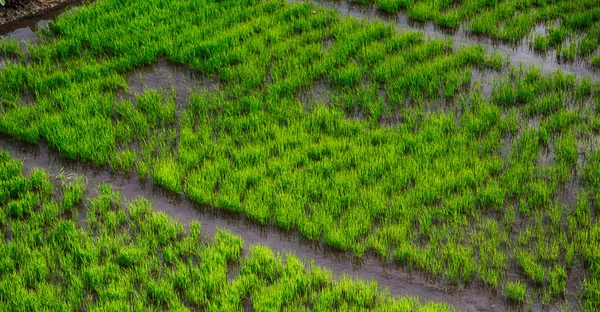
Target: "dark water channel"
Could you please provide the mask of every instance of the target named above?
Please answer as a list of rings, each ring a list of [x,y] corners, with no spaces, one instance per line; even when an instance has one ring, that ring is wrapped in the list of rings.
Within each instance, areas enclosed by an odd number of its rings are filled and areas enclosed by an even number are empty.
[[[47,10],[40,12],[34,16],[32,16],[14,21],[0,26],[0,37],[7,38],[12,38],[19,41],[33,43],[37,42],[38,37],[37,36],[36,31],[42,29],[47,28],[52,19],[61,14],[78,6],[82,5],[83,1],[81,0],[68,0]]]

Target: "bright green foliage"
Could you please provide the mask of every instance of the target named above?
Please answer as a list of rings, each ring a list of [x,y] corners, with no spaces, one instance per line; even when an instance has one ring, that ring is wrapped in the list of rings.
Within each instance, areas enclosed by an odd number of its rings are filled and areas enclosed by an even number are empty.
[[[0,310],[21,311],[60,310],[189,310],[230,311],[241,310],[247,297],[256,311],[295,311],[309,307],[322,311],[337,308],[345,310],[449,311],[450,307],[428,303],[422,306],[417,299],[405,298],[393,299],[379,290],[376,284],[345,278],[333,282],[331,272],[311,264],[307,265],[291,255],[276,255],[267,247],[251,246],[249,254],[242,258],[243,240],[219,229],[211,243],[201,238],[201,224],[192,221],[187,231],[180,223],[161,213],[153,211],[147,200],[140,198],[127,202],[122,201],[119,193],[106,185],[101,185],[96,196],[86,199],[84,207],[72,206],[72,201],[57,202],[49,188],[55,184],[43,171],[35,169],[28,179],[21,175],[22,164],[10,159],[9,154],[0,151],[0,193],[7,194],[0,202]],[[79,188],[81,178],[74,178],[74,184],[57,183],[57,190],[65,194]],[[12,206],[21,206],[18,213],[11,212]],[[86,222],[78,226],[78,221],[84,215]],[[239,266],[239,273],[231,272],[234,266]]]
[[[526,285],[519,281],[517,282],[511,282],[507,283],[505,288],[506,296],[511,300],[514,302],[519,303],[523,303],[525,298],[526,292]]]
[[[283,1],[123,1],[103,0],[59,18],[54,25],[55,38],[31,49],[31,63],[6,66],[0,73],[0,97],[15,104],[4,104],[0,120],[0,132],[31,142],[45,141],[64,156],[109,165],[116,170],[132,171],[172,191],[182,192],[196,202],[243,214],[259,223],[291,230],[340,250],[349,250],[359,257],[373,251],[385,260],[421,270],[437,282],[465,287],[477,280],[494,289],[505,290],[507,273],[515,273],[531,290],[532,300],[561,300],[570,281],[577,290],[582,282],[569,277],[580,267],[586,272],[585,306],[597,306],[593,288],[600,277],[599,234],[596,218],[600,171],[598,148],[600,94],[598,83],[557,72],[545,75],[538,69],[505,68],[497,55],[487,55],[479,45],[457,49],[450,40],[425,40],[420,32],[400,32],[384,24],[339,17],[335,12],[307,4],[289,4]],[[183,64],[218,82],[221,89],[194,93],[188,103],[176,103],[176,95],[167,90],[148,90],[127,98],[127,72],[161,59]],[[37,196],[20,190],[20,196],[2,218],[26,216]],[[398,7],[414,6],[419,19],[431,19],[432,1],[399,2]],[[128,268],[140,262],[139,249],[133,248],[118,256],[118,265]],[[105,224],[114,232],[123,216],[108,211],[103,222],[90,220],[90,224]],[[165,283],[152,284],[153,300],[165,303]],[[475,80],[476,75],[488,72],[500,76],[492,81]],[[21,95],[34,94],[36,103],[21,105]],[[190,291],[190,302],[201,302],[203,297]],[[236,284],[236,291],[244,292],[249,280]],[[57,205],[44,205],[51,217]],[[323,98],[315,95],[320,88],[327,89]]]
[[[19,57],[24,56],[23,55],[20,48],[20,44],[18,41],[10,39],[4,38],[0,38],[0,56],[17,56]]]

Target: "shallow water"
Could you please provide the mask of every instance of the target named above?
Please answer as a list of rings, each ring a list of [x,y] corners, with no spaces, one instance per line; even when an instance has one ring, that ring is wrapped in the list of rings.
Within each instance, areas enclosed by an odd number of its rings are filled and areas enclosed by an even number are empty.
[[[190,96],[194,93],[205,92],[203,91],[211,92],[221,87],[218,80],[205,77],[199,73],[189,68],[188,66],[176,64],[167,60],[161,59],[152,65],[136,69],[127,74],[128,85],[129,87],[127,92],[130,97],[150,89],[155,90],[160,90],[175,97],[174,99],[179,109],[186,107],[189,103]]]
[[[52,19],[75,7],[82,5],[83,1],[81,0],[69,0],[45,11],[39,12],[34,16],[29,17],[6,24],[0,26],[0,37],[7,38],[12,38],[21,41],[28,41],[32,43],[38,42],[36,32],[39,29],[47,28]]]

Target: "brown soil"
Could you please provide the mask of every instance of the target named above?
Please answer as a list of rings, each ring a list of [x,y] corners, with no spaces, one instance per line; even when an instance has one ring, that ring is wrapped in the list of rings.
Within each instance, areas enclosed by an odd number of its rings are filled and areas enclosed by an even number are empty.
[[[10,24],[16,23],[20,20],[43,15],[47,14],[50,11],[60,9],[70,4],[82,2],[78,0],[31,0],[28,4],[11,8],[0,8],[0,31],[6,28],[10,28]]]

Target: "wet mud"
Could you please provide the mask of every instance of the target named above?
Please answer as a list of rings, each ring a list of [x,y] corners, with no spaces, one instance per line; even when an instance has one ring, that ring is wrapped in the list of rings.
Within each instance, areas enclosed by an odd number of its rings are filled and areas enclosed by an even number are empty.
[[[129,88],[126,96],[132,99],[137,95],[149,90],[159,90],[173,96],[179,110],[183,109],[189,104],[190,96],[195,93],[212,92],[220,88],[220,82],[216,79],[206,77],[198,72],[191,69],[187,66],[171,62],[164,59],[160,59],[152,65],[136,69],[126,74]]]
[[[35,31],[39,26],[45,27],[51,19],[63,13],[68,9],[82,4],[83,0],[58,0],[46,1],[32,0],[29,4],[15,8],[2,8],[0,11],[0,34],[4,37],[8,35],[16,39],[31,39],[36,40]]]

